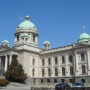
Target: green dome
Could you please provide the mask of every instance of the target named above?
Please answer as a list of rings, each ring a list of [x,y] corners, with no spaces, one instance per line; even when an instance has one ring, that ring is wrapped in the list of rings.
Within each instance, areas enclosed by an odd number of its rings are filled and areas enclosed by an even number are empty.
[[[2,44],[5,43],[9,44],[9,41],[8,40],[4,40],[2,43]]]
[[[24,33],[19,36],[21,37],[28,37],[30,36],[26,33]]]
[[[42,44],[49,44],[50,46],[50,42],[48,41],[46,41]]]
[[[30,23],[30,19],[29,16],[26,16],[25,19],[25,21],[19,24],[18,28],[25,29],[29,29],[36,28],[34,24],[31,22]]]
[[[90,39],[90,36],[86,33],[82,33],[79,38],[78,41],[78,42],[82,42],[87,41]]]

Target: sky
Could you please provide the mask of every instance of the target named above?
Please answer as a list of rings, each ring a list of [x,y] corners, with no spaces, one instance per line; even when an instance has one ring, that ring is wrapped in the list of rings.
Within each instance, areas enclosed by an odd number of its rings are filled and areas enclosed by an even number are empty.
[[[34,23],[38,31],[39,37],[39,41],[38,43],[40,48],[43,47],[43,42],[47,40],[51,43],[51,47],[54,48],[63,46],[72,44],[75,42],[77,42],[80,35],[81,34],[84,32],[89,34],[90,36],[90,0],[0,0],[0,46],[3,40],[7,40],[10,42],[10,46],[13,46],[14,44],[14,34],[16,31],[16,29],[20,23],[24,21],[25,16],[28,15],[30,16],[30,21]],[[85,25],[86,27],[83,31],[83,27]]]

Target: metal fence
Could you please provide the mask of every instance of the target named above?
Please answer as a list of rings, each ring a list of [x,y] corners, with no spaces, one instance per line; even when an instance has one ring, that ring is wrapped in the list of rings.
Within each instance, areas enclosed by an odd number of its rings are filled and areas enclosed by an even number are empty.
[[[60,89],[56,89],[59,90],[90,90],[90,87],[77,87],[75,88],[70,88]],[[55,90],[55,88],[51,88],[43,87],[31,87],[31,90]]]

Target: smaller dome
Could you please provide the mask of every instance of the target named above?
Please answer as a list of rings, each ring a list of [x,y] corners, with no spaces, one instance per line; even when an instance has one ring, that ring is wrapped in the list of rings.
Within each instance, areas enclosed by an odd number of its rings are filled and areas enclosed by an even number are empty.
[[[82,33],[79,38],[78,41],[78,42],[82,42],[90,40],[90,36],[86,33]]]
[[[42,44],[46,45],[44,44],[49,44],[50,46],[50,42],[48,41],[46,41]]]
[[[19,36],[21,37],[28,37],[30,36],[26,33],[24,33]]]
[[[7,40],[5,40],[1,42],[3,43],[1,44],[5,43],[9,44],[9,41]]]

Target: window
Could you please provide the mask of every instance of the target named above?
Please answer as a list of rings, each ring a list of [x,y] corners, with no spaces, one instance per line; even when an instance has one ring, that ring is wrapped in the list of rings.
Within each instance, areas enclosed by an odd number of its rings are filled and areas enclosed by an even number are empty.
[[[35,79],[33,79],[33,83],[35,86]]]
[[[29,39],[27,38],[24,40],[27,41]]]
[[[64,81],[65,83],[65,79],[61,79],[62,84]]]
[[[63,55],[62,57],[62,64],[66,63],[65,62],[65,59]]]
[[[35,42],[35,38],[36,38],[34,34],[33,36],[33,42]]]
[[[72,63],[73,62],[73,58],[71,54],[69,57],[69,62]]]
[[[42,59],[42,66],[46,65],[45,64],[44,59]]]
[[[32,68],[32,76],[34,76],[35,72],[34,68],[33,70]]]
[[[85,66],[86,65],[82,65],[82,74],[85,74],[86,73]]]
[[[41,83],[43,83],[43,79],[41,79]]]
[[[69,79],[70,83],[73,83],[73,79]]]
[[[50,57],[48,60],[48,65],[52,64],[51,63]]]
[[[62,67],[62,75],[65,76],[65,69],[66,68]]]
[[[81,79],[81,82],[85,83],[85,79]]]
[[[50,83],[50,79],[47,79],[47,83]]]
[[[35,60],[34,58],[32,64],[35,65]]]
[[[51,76],[51,69],[49,67],[48,72],[48,76]]]
[[[58,76],[58,70],[59,69],[55,68],[55,76]]]
[[[59,63],[58,62],[56,57],[55,60],[55,64]]]
[[[70,75],[73,75],[73,67],[70,67]]]
[[[54,83],[57,83],[57,79],[54,79]]]
[[[81,53],[81,61],[85,61],[85,58],[84,53]]]
[[[44,69],[42,69],[42,76],[44,76]]]
[[[17,41],[19,41],[19,35],[17,35]]]

